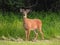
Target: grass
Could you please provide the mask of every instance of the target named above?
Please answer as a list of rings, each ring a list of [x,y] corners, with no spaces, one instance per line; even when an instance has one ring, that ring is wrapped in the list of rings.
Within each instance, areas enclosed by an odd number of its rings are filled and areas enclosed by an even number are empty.
[[[0,39],[3,35],[4,36],[8,38],[11,37],[16,38],[21,37],[19,38],[25,39],[25,34],[23,26],[23,17],[21,16],[24,16],[20,13],[14,14],[16,13],[10,12],[6,12],[5,11],[4,16],[2,12],[0,12]],[[28,18],[33,18],[31,19],[37,18],[42,20],[43,24],[42,31],[43,29],[45,39],[55,38],[56,36],[60,36],[60,13],[58,12],[59,13],[51,12],[33,12],[29,14]],[[31,41],[34,37],[34,33],[35,34],[32,30],[30,37]],[[38,31],[39,35],[38,38],[40,41],[41,37],[41,36],[39,32]]]
[[[54,40],[42,40],[34,42],[30,41],[25,41],[19,42],[9,41],[5,41],[1,40],[3,41],[0,40],[0,45],[60,45],[60,40],[56,39],[52,39]]]

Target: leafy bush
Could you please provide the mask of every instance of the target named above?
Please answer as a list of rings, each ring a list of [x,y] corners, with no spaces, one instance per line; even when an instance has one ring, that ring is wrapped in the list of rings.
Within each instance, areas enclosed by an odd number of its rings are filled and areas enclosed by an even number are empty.
[[[18,38],[19,37],[25,39],[25,34],[23,24],[23,16],[22,18],[23,15],[19,13],[20,14],[15,14],[12,12],[11,11],[9,15],[9,12],[6,12],[4,15],[6,16],[3,16],[2,12],[0,12],[0,37],[5,36],[5,37],[9,37]],[[51,11],[47,12],[42,12],[44,11],[40,12],[33,12],[28,15],[28,18],[33,18],[31,19],[37,18],[41,20],[42,20],[43,25],[42,29],[44,33],[45,39],[49,39],[60,35],[60,13],[50,12]],[[30,37],[30,39],[34,38],[35,33],[32,31]],[[38,31],[39,34],[38,39],[41,39],[41,36],[39,32]]]

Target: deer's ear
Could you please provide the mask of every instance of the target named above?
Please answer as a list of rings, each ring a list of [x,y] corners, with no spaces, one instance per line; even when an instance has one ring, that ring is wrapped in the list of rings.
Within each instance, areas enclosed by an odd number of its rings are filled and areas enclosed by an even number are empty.
[[[26,9],[27,13],[31,12],[30,11],[30,9]]]
[[[20,12],[26,11],[24,9],[20,9]]]

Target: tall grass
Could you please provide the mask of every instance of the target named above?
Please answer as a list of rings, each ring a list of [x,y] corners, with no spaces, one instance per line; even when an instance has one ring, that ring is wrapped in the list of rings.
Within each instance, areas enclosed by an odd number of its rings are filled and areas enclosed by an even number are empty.
[[[4,36],[9,37],[18,38],[19,37],[23,39],[25,39],[25,34],[23,24],[23,16],[22,18],[23,15],[19,13],[17,14],[16,14],[12,12],[8,13],[10,12],[5,12],[3,17],[3,13],[1,11],[0,13],[0,37]],[[41,20],[42,20],[43,25],[42,30],[43,30],[45,39],[49,39],[60,35],[60,13],[58,12],[59,13],[52,12],[48,11],[50,12],[45,12],[41,11],[43,12],[33,12],[28,15],[28,18],[33,18],[31,19],[37,18]],[[34,38],[34,34],[35,34],[32,30],[30,37],[30,39],[33,39]],[[38,39],[41,39],[41,36],[39,32],[38,31],[39,34]]]

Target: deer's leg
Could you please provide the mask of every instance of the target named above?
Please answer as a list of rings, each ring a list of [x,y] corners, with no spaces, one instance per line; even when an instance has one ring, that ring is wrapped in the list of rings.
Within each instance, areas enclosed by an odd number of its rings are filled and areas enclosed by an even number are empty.
[[[44,35],[41,27],[40,26],[39,30],[41,34],[42,38],[43,39],[44,39]]]
[[[27,41],[27,31],[25,31],[26,39]]]
[[[34,40],[37,40],[38,36],[38,32],[37,34],[36,30],[34,30],[35,34],[35,36]]]
[[[29,40],[30,31],[28,30],[25,31],[26,35],[26,40]]]

